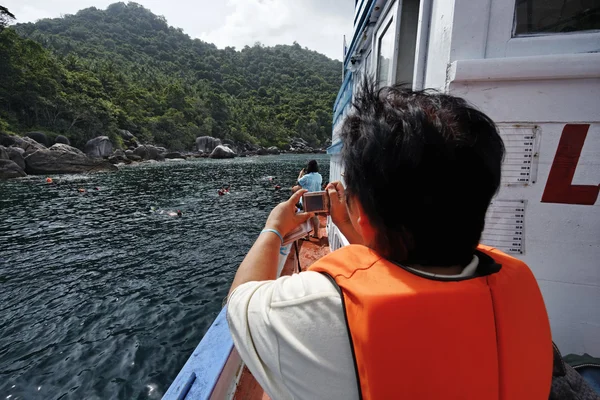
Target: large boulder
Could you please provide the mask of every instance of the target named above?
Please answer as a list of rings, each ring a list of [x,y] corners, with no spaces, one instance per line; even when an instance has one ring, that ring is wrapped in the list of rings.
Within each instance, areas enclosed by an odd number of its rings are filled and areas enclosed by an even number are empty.
[[[219,159],[233,158],[237,155],[236,154],[233,150],[227,147],[222,145],[218,145],[210,154],[210,158]]]
[[[276,155],[280,154],[280,150],[275,146],[272,146],[267,149],[268,154]]]
[[[145,160],[149,160],[164,161],[165,157],[163,152],[164,148],[158,147],[151,145],[141,145],[136,148],[133,152],[133,154]]]
[[[233,141],[228,139],[224,139],[223,141],[222,139],[222,144],[231,149],[236,153],[239,153],[245,150],[242,146],[237,143]]]
[[[2,159],[6,160],[10,159],[8,152],[6,147],[2,146],[0,146],[0,159]]]
[[[88,141],[85,146],[84,149],[85,154],[92,157],[108,157],[112,154],[113,146],[110,140],[107,136],[99,136]]]
[[[41,149],[47,148],[42,144],[41,144],[34,140],[28,137],[21,137],[4,134],[0,134],[0,145],[7,146],[19,147],[25,151],[31,151]]]
[[[268,150],[262,147],[260,147],[257,151],[257,155],[267,155],[269,154]]]
[[[133,150],[133,154],[141,158],[142,159],[148,159],[148,150],[146,146],[142,145],[140,146],[139,146]]]
[[[45,133],[41,132],[27,132],[26,136],[47,147],[49,146],[49,141]]]
[[[10,147],[6,149],[10,160],[14,162],[23,170],[25,170],[25,164],[23,156],[24,152],[24,150],[20,148],[16,147]]]
[[[204,136],[200,137],[197,137],[196,142],[196,149],[205,153],[210,153],[218,146],[222,144],[221,140],[210,136]]]
[[[86,155],[80,150],[74,147],[65,144],[59,143],[55,144],[49,148],[49,150],[54,151],[71,153],[84,156]]]
[[[114,171],[119,169],[107,161],[94,158],[88,157],[74,148],[65,148],[69,146],[59,144],[53,146],[53,150],[45,149],[36,151],[30,154],[25,158],[26,168],[26,173],[32,174],[78,173],[104,171]]]
[[[115,151],[114,149],[113,155],[117,157],[125,157],[125,153],[124,151],[120,149],[116,149]]]
[[[62,135],[58,135],[54,140],[54,143],[57,144],[57,143],[60,144],[70,145],[70,141],[67,137]]]
[[[5,159],[0,159],[0,180],[7,179],[22,177],[26,176],[26,173],[16,163],[11,160]]]

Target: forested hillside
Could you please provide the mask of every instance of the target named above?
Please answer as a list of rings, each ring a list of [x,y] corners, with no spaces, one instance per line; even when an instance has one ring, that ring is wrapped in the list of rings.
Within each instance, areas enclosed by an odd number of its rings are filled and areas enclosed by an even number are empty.
[[[233,48],[217,49],[214,45],[189,37],[180,29],[169,27],[166,20],[135,3],[114,3],[105,10],[89,8],[58,19],[47,19],[3,29],[0,36],[0,130],[19,132],[39,130],[68,136],[73,144],[81,146],[86,140],[99,135],[108,135],[118,142],[116,131],[121,128],[131,131],[139,140],[158,144],[173,149],[189,149],[197,136],[206,135],[267,145],[283,145],[291,137],[302,137],[313,145],[321,145],[331,136],[331,110],[340,82],[341,63],[299,45],[266,47],[259,44],[239,50]]]

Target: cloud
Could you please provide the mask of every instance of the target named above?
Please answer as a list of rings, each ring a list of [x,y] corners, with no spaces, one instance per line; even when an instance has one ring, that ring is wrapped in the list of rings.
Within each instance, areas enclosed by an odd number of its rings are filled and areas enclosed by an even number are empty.
[[[232,46],[239,48],[259,42],[265,45],[290,44],[296,41],[301,45],[325,54],[332,58],[341,59],[342,55],[342,35],[351,33],[353,9],[352,2],[345,0],[234,0],[227,0],[227,4],[233,11],[226,17],[223,25],[212,30],[203,32],[198,36],[203,40],[214,43],[219,47]]]
[[[352,30],[353,4],[351,0],[171,0],[135,0],[140,4],[149,9],[156,14],[165,16],[170,25],[181,28],[189,35],[215,44],[219,47],[233,46],[239,49],[260,41],[263,45],[291,44],[296,41],[304,47],[321,52],[332,58],[342,59],[342,36],[351,34]],[[119,0],[54,0],[50,2],[46,0],[3,0],[2,4],[8,8],[17,18],[17,22],[32,22],[44,18],[54,18],[66,14],[73,14],[81,9],[94,6],[102,9]]]

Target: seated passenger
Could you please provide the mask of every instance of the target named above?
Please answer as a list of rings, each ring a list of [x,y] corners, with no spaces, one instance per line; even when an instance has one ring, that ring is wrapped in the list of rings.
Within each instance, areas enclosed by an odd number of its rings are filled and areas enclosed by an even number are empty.
[[[301,189],[305,189],[309,192],[314,192],[321,191],[322,177],[319,171],[317,160],[310,160],[308,163],[306,168],[301,170],[297,179],[298,185],[294,186],[291,191],[295,192]],[[311,223],[313,227],[313,237],[320,239],[320,222],[318,216],[313,216],[311,219]],[[300,206],[302,206],[302,202],[300,199]]]
[[[275,279],[281,238],[312,215],[304,213],[295,214],[295,205],[305,190],[301,190],[272,210],[264,229],[238,269],[229,293],[227,316],[235,346],[254,377],[272,399],[495,399],[506,400],[549,399],[552,374],[552,346],[549,322],[541,293],[533,274],[524,263],[480,242],[489,203],[499,188],[504,146],[494,123],[487,116],[459,98],[443,94],[388,87],[375,91],[365,84],[341,130],[343,174],[346,186],[334,181],[328,185],[332,220],[352,245],[340,249],[317,261],[305,272]]]

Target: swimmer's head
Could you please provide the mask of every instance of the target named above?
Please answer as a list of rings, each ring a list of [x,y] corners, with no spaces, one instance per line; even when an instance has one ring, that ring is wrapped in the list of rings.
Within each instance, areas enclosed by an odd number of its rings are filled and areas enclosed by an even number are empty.
[[[182,216],[182,211],[181,210],[177,210],[177,216],[180,217]]]

